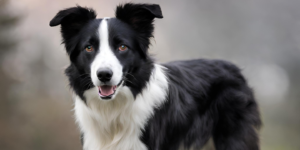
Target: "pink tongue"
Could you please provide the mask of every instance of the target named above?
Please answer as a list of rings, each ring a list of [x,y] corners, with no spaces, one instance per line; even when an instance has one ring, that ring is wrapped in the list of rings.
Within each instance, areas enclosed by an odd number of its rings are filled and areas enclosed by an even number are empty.
[[[114,86],[110,86],[104,85],[105,86],[100,86],[98,87],[100,91],[100,95],[104,96],[108,96],[113,94],[114,92],[114,88],[115,90]]]

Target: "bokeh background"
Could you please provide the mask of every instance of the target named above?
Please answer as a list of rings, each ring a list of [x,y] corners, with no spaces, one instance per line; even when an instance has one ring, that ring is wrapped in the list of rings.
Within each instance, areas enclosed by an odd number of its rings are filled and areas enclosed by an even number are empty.
[[[155,21],[156,28],[150,51],[155,56],[157,61],[162,63],[167,61],[200,58],[224,59],[236,63],[243,71],[248,80],[250,85],[254,89],[259,104],[264,125],[260,133],[262,150],[300,150],[300,144],[300,77],[300,0],[163,0],[131,0],[131,2],[154,3],[160,4],[164,18]],[[63,73],[69,61],[61,41],[59,27],[49,28],[49,22],[59,10],[77,5],[92,7],[97,11],[99,17],[113,17],[116,5],[127,1],[113,0],[107,1],[101,0],[0,0],[0,146],[0,150],[80,150],[79,131],[73,119],[71,92],[66,78]]]

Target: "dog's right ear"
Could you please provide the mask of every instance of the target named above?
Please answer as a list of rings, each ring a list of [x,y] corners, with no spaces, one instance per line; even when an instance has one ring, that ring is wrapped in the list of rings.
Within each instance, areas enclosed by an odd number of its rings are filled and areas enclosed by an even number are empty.
[[[94,10],[89,8],[86,8],[79,6],[75,7],[73,7],[63,10],[59,11],[54,18],[50,21],[50,25],[51,27],[59,25],[61,25],[61,29],[62,35],[65,41],[73,36],[79,32],[79,31],[87,22],[96,18],[96,14]]]

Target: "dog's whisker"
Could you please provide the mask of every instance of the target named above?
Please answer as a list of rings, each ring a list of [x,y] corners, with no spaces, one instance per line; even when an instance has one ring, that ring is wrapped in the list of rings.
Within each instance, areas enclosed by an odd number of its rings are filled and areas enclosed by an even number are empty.
[[[137,85],[135,84],[131,81],[128,79],[124,77],[123,76],[123,80],[126,82],[128,82],[134,85]]]
[[[139,81],[135,78],[137,77],[133,77],[135,76],[129,73],[124,73],[129,75],[131,76],[137,81]]]
[[[81,74],[77,77],[74,79],[82,78],[80,77],[86,76],[84,78],[89,77],[91,77],[86,75],[91,75],[88,73],[84,73],[86,74]]]

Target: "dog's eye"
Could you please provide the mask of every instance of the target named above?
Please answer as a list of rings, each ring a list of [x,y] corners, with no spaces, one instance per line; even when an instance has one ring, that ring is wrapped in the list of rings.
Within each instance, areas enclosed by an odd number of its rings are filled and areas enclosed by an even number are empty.
[[[94,50],[93,46],[89,45],[90,46],[86,46],[85,50],[88,52],[92,52]]]
[[[128,47],[124,45],[121,45],[119,48],[120,51],[124,51],[128,49]]]

